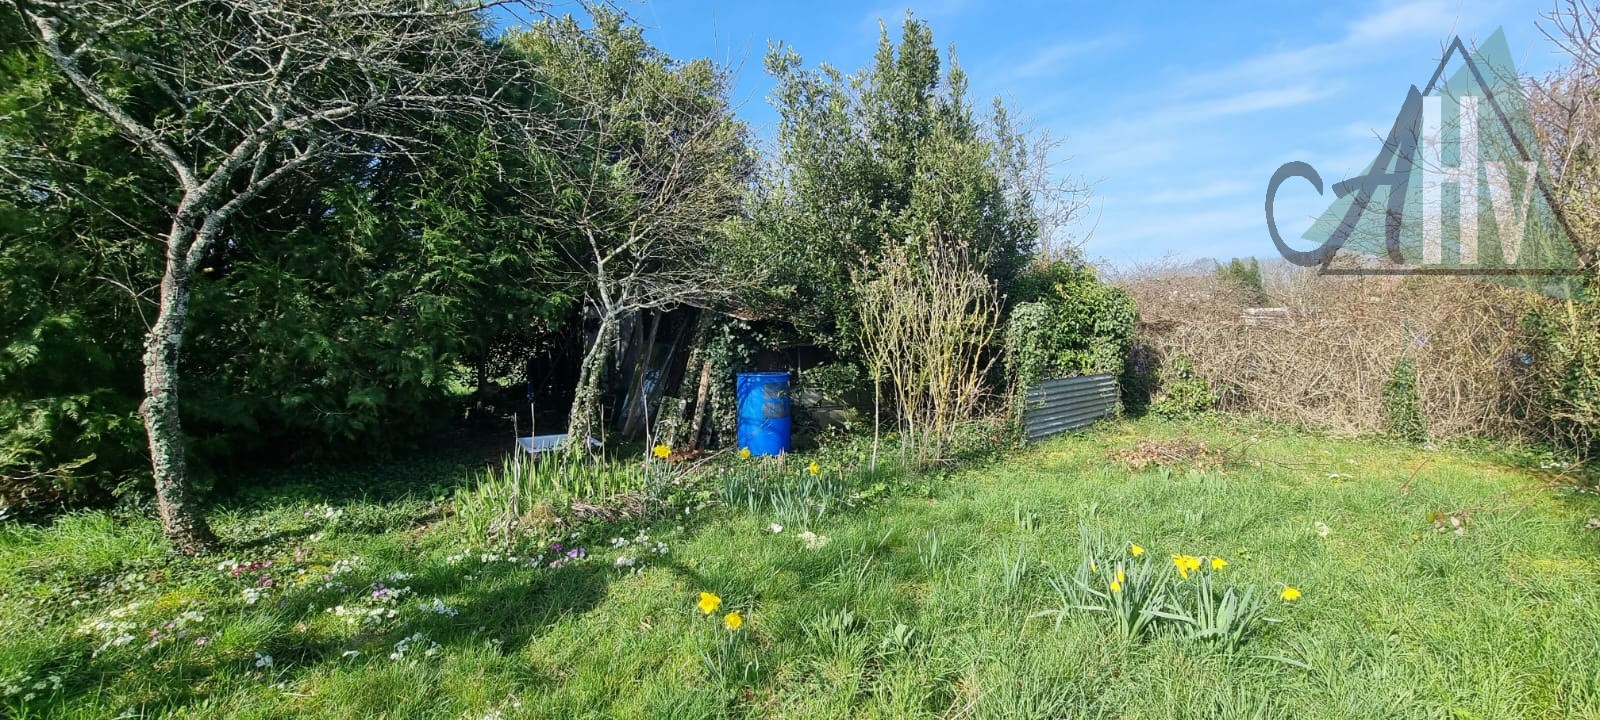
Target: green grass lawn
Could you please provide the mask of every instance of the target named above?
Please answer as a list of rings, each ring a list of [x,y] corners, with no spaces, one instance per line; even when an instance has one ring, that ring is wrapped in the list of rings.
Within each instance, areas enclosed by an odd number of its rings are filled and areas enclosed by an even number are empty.
[[[0,716],[672,718],[726,717],[1155,718],[1433,718],[1600,717],[1600,532],[1583,526],[1600,508],[1591,494],[1551,488],[1551,476],[1513,466],[1505,455],[1331,439],[1237,419],[1182,423],[1128,422],[1045,443],[989,465],[941,477],[922,493],[906,492],[774,533],[773,516],[713,505],[644,526],[590,530],[585,557],[562,561],[569,546],[532,561],[470,546],[443,496],[472,469],[468,460],[315,475],[237,500],[212,517],[232,545],[224,556],[188,562],[167,556],[154,523],[93,513],[69,516],[48,529],[0,529]],[[1163,561],[1174,552],[1226,558],[1218,580],[1267,593],[1273,625],[1235,651],[1165,633],[1125,642],[1100,613],[1037,616],[1062,605],[1049,581],[1080,565],[1080,528],[1141,546]],[[1199,440],[1232,453],[1222,467],[1129,469],[1111,456],[1149,438]],[[702,590],[720,595],[723,606],[709,616],[695,608]],[[746,621],[736,632],[721,626],[731,609]],[[1303,591],[1295,603],[1278,599],[1286,585]]]

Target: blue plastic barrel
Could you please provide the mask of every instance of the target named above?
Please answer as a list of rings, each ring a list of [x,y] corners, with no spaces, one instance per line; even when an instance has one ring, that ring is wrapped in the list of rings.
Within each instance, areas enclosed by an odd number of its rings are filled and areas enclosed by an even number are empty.
[[[769,456],[787,452],[791,449],[791,402],[788,394],[789,372],[763,372],[759,373],[741,373],[737,375],[736,393],[738,408],[738,423],[737,437],[740,448],[749,448],[752,455]]]

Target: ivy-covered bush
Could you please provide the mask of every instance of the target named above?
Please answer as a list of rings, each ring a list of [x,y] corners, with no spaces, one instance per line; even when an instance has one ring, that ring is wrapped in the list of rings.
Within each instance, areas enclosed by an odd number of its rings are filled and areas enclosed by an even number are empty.
[[[1210,410],[1216,405],[1217,397],[1205,380],[1196,371],[1188,360],[1180,356],[1170,358],[1160,374],[1160,390],[1149,407],[1150,412],[1163,419],[1174,419],[1192,416]]]
[[[1555,443],[1570,448],[1586,458],[1600,453],[1600,308],[1595,301],[1597,288],[1591,283],[1585,290],[1584,298],[1570,303],[1533,305],[1523,320],[1521,330],[1525,335],[1530,349],[1525,363],[1518,360],[1518,366],[1526,368],[1536,399],[1531,405],[1540,412],[1532,417]]]
[[[1009,378],[1016,387],[1024,388],[1046,378],[1103,373],[1120,374],[1137,315],[1133,299],[1122,289],[1102,283],[1088,267],[1076,263],[1056,262],[1031,268],[1014,286],[1013,304],[1005,335],[1005,357]]]
[[[1402,357],[1396,364],[1383,389],[1385,419],[1389,432],[1396,437],[1415,442],[1421,442],[1427,439],[1427,427],[1419,396],[1417,371],[1409,357]]]

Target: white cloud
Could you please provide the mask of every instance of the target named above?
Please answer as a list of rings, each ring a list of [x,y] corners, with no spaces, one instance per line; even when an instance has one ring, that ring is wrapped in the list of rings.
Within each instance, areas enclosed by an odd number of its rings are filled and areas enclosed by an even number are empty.
[[[1300,105],[1326,97],[1334,91],[1331,87],[1305,86],[1251,90],[1210,100],[1172,107],[1169,113],[1174,119],[1182,118],[1188,121],[1203,120]]]
[[[1413,0],[1385,8],[1371,15],[1356,19],[1349,25],[1348,32],[1341,44],[1354,47],[1385,43],[1421,34],[1435,35],[1448,27],[1452,36],[1464,10],[1465,3],[1460,1],[1436,0]]]
[[[1062,41],[1051,44],[1036,51],[1030,56],[1013,66],[1009,73],[1013,81],[1056,76],[1071,69],[1064,65],[1069,60],[1113,47],[1123,42],[1120,35],[1105,35],[1099,37]]]

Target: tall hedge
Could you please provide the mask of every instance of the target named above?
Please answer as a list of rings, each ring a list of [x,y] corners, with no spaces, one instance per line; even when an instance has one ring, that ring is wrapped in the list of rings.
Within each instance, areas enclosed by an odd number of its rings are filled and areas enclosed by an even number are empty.
[[[1015,387],[1024,388],[1046,378],[1103,373],[1120,374],[1137,315],[1134,301],[1123,289],[1101,282],[1087,266],[1063,261],[1034,266],[1018,279],[1005,336],[1005,357],[1009,379]]]

